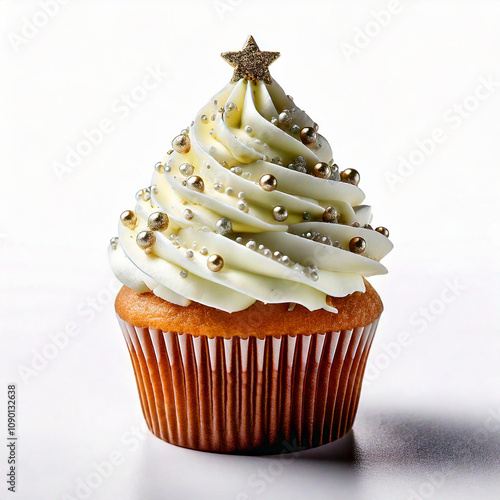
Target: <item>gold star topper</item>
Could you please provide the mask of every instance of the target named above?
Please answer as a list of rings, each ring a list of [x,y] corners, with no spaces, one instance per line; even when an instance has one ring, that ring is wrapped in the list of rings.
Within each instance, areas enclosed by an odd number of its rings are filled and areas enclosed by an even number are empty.
[[[242,50],[237,52],[225,52],[221,54],[222,58],[235,68],[231,82],[234,83],[243,78],[251,80],[259,80],[271,85],[272,81],[269,70],[269,66],[280,56],[280,52],[261,52],[253,37],[249,36]]]

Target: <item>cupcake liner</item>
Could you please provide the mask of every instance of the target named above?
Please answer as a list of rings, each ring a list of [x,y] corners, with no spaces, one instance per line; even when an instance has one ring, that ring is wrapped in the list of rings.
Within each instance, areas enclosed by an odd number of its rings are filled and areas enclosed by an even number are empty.
[[[206,451],[247,453],[269,453],[309,448],[330,442],[344,435],[352,426],[357,409],[366,361],[379,319],[368,325],[350,330],[303,335],[244,339],[200,336],[136,327],[118,318],[131,356],[143,412],[149,428],[157,437],[176,445]]]

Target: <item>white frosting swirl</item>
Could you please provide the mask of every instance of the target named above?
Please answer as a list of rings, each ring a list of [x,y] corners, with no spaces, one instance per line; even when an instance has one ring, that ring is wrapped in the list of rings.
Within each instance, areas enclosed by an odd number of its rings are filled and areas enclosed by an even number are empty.
[[[164,158],[165,172],[154,172],[150,199],[139,199],[136,206],[137,225],[132,229],[119,223],[119,242],[108,249],[111,266],[118,279],[127,286],[141,293],[150,290],[163,299],[184,306],[194,301],[229,312],[245,309],[257,300],[266,303],[299,303],[311,310],[321,309],[336,310],[325,303],[327,295],[340,297],[365,289],[362,277],[388,272],[379,260],[392,249],[392,243],[385,236],[374,230],[350,226],[356,221],[362,226],[371,222],[371,207],[362,204],[364,193],[355,185],[330,179],[323,179],[285,167],[300,156],[304,158],[309,172],[318,161],[333,164],[329,143],[318,133],[315,147],[309,148],[301,142],[298,129],[313,126],[313,121],[294,104],[275,81],[270,85],[243,79],[225,87],[199,112],[188,133],[191,149],[185,154],[174,152]],[[147,229],[148,215],[159,211],[169,215],[168,230],[155,232],[156,240],[149,255],[136,244],[136,234]],[[195,167],[193,174],[204,180],[204,192],[192,191],[178,168],[185,162]],[[259,180],[266,173],[277,178],[277,189],[268,193],[260,187]],[[207,266],[207,257],[217,253],[225,260],[221,272],[212,272]],[[361,236],[366,242],[366,250],[362,255],[349,252],[349,240]],[[300,236],[306,232],[318,233],[340,243],[340,248]],[[340,215],[340,223],[321,222],[326,206],[334,206]],[[232,232],[224,235],[216,232],[216,223],[222,216],[232,222]],[[276,119],[285,108],[291,114],[293,127],[276,125]],[[276,205],[285,207],[289,217],[283,222],[277,222],[271,213]],[[304,222],[303,212],[311,214],[310,221]],[[185,217],[186,208],[192,212],[193,218]],[[270,160],[278,156],[282,165]]]

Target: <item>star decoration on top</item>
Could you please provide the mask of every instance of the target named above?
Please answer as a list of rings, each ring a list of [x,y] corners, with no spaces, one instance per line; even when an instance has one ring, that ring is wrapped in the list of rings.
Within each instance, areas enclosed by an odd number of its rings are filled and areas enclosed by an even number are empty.
[[[249,36],[242,50],[237,52],[225,52],[221,54],[222,58],[235,68],[231,82],[234,83],[243,78],[250,80],[259,80],[271,85],[272,81],[269,70],[269,66],[280,56],[279,52],[261,52],[253,37]]]

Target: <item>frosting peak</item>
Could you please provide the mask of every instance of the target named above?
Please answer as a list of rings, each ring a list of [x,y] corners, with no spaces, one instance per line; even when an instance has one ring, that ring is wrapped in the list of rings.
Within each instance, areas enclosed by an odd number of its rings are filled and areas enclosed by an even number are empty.
[[[135,212],[127,211],[119,225],[119,238],[110,245],[109,256],[114,273],[120,281],[138,292],[152,290],[158,297],[185,306],[194,301],[229,312],[245,309],[257,300],[267,303],[299,303],[311,310],[322,308],[337,311],[325,303],[328,295],[340,297],[365,289],[362,277],[388,272],[379,261],[392,249],[392,244],[384,234],[383,228],[371,229],[371,208],[362,204],[365,195],[357,185],[359,174],[353,170],[340,173],[333,161],[330,145],[317,131],[317,126],[293,101],[273,79],[269,85],[260,80],[241,79],[225,87],[202,108],[189,128],[185,129],[173,141],[173,149],[155,168],[151,186],[138,192]]]

